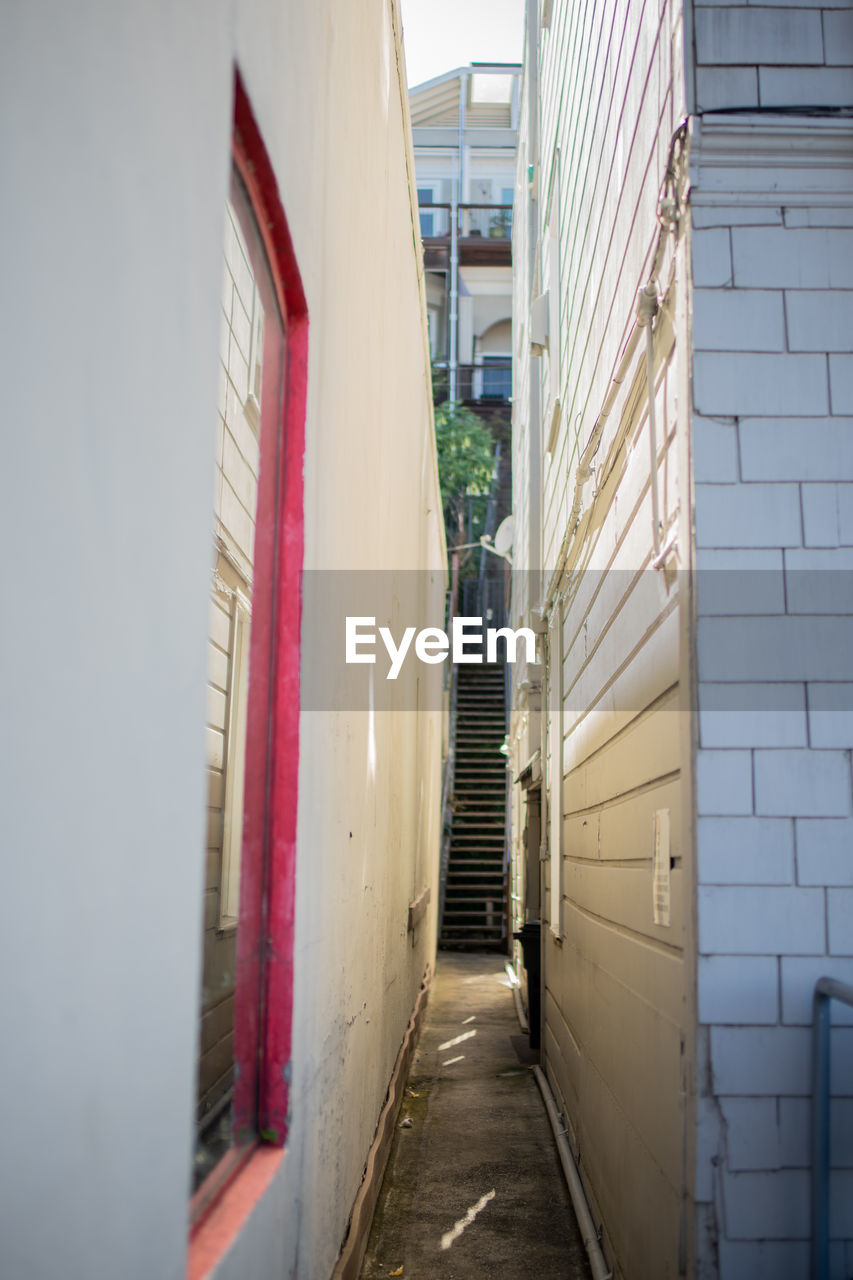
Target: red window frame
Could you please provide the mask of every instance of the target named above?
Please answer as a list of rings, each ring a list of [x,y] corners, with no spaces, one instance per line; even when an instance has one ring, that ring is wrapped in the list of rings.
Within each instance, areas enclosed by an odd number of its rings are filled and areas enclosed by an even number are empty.
[[[287,1135],[293,999],[293,956],[299,728],[301,591],[304,538],[303,490],[308,320],[306,300],[276,179],[240,75],[236,73],[232,164],[247,193],[267,261],[284,330],[284,350],[275,324],[266,325],[274,359],[269,361],[265,336],[260,432],[260,459],[254,567],[240,899],[236,965],[234,1053],[237,1070],[233,1111],[238,1144],[220,1162],[193,1197],[189,1210],[192,1224],[188,1274],[194,1280],[206,1275],[240,1228],[280,1164]]]

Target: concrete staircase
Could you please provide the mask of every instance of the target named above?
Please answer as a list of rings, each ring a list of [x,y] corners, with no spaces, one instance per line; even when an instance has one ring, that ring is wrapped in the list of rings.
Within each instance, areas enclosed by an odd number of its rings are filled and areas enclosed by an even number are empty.
[[[506,946],[506,877],[504,865],[506,809],[506,757],[499,752],[506,733],[505,664],[459,665],[457,678],[456,749],[452,828],[440,941],[442,946],[477,948]]]

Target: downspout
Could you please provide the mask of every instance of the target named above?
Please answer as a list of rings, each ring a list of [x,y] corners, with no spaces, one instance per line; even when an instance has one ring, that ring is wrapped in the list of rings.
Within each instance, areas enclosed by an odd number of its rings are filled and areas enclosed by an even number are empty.
[[[457,396],[459,276],[459,208],[463,193],[464,146],[468,74],[465,70],[460,76],[458,111],[458,156],[457,173],[452,192],[451,228],[450,291],[450,303],[448,352],[450,364],[449,383],[449,400],[455,403]]]
[[[533,292],[535,278],[539,220],[538,185],[540,124],[539,115],[539,6],[537,0],[527,0],[526,20],[528,124],[534,181],[528,195],[528,294]],[[530,496],[531,516],[529,526],[532,534],[534,513],[536,522],[535,537],[529,536],[529,572],[535,576],[537,606],[541,606],[544,583],[544,535],[541,516],[541,483],[542,435],[539,370],[534,378],[528,363],[529,425]],[[548,854],[546,839],[548,824],[546,777],[548,706],[546,701],[547,669],[543,654],[542,674],[540,682],[539,737],[543,775],[539,803],[539,891],[540,913],[544,902],[544,864]],[[540,1044],[545,1045],[545,1008],[546,962],[545,931],[540,929]],[[544,646],[544,635],[539,642]]]
[[[607,1266],[601,1247],[596,1229],[590,1213],[582,1183],[552,1094],[545,1075],[539,1066],[534,1066],[533,1071],[540,1089],[554,1134],[561,1162],[584,1245],[586,1249],[594,1280],[612,1280],[612,1271]]]
[[[533,377],[528,356],[528,392],[529,430],[528,453],[529,478],[528,489],[530,513],[528,524],[528,569],[536,584],[536,597],[534,602],[528,587],[528,605],[540,604],[542,591],[542,576],[541,479],[542,447],[540,413],[539,376]],[[528,292],[532,292],[534,285],[538,232],[538,203],[533,193],[537,188],[539,134],[538,5],[531,0],[527,7],[527,114],[529,139],[528,164],[534,167],[534,186],[528,185],[527,213],[528,221]],[[530,296],[526,301],[529,309]]]

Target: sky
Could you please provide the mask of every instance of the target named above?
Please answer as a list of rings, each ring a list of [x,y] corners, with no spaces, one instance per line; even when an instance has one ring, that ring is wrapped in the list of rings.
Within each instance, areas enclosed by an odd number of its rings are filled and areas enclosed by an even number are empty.
[[[401,0],[405,54],[409,87],[474,61],[521,62],[523,48],[524,0]]]

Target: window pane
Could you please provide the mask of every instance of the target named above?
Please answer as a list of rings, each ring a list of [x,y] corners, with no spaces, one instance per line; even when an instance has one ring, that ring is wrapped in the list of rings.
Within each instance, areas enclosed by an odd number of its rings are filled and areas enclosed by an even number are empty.
[[[434,211],[429,210],[420,213],[420,228],[422,237],[430,237],[434,235],[435,217]],[[429,205],[433,203],[433,189],[430,187],[417,187],[417,198],[420,206]]]
[[[235,1005],[243,848],[246,744],[248,730],[252,607],[259,588],[254,571],[262,429],[266,396],[280,394],[283,359],[283,332],[264,255],[246,195],[235,178],[226,212],[220,342],[220,393],[215,437],[216,461],[213,506],[213,565],[208,653],[208,825],[199,1039],[195,1187],[199,1186],[234,1142],[233,1107],[235,1076]]]

